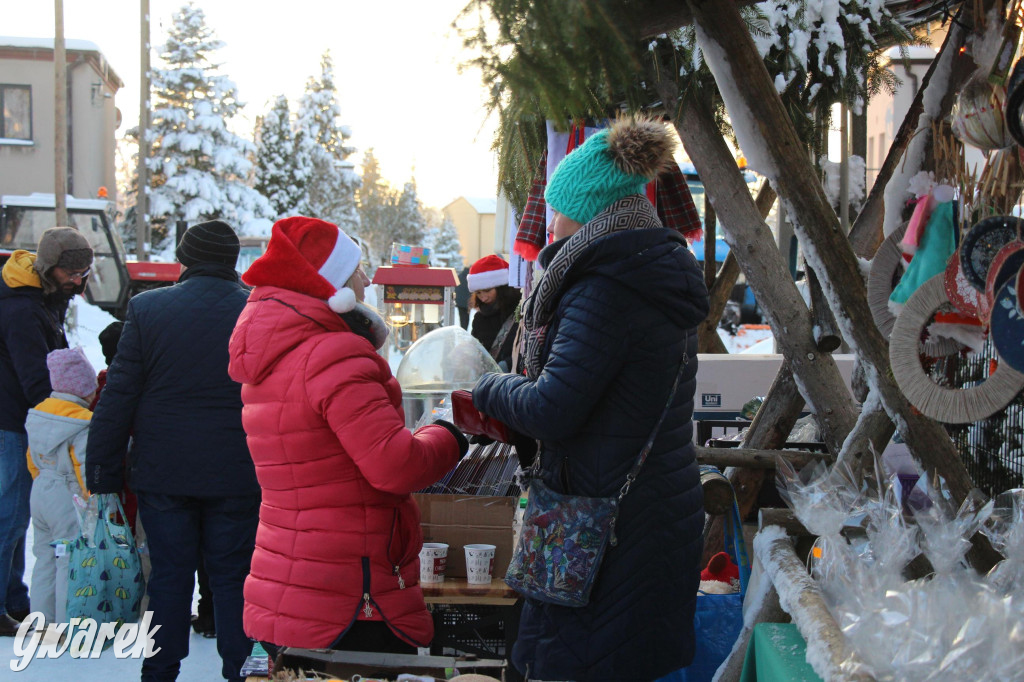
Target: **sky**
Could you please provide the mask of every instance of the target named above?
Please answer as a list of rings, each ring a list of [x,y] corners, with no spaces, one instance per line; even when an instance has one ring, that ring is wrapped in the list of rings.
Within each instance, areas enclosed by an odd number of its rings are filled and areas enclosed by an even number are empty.
[[[495,197],[497,168],[491,145],[496,124],[484,108],[486,94],[476,69],[459,74],[458,63],[467,58],[451,23],[469,0],[288,0],[284,2],[221,0],[196,0],[215,36],[226,44],[213,58],[221,64],[220,72],[235,81],[246,108],[231,128],[249,136],[257,116],[265,112],[276,95],[285,94],[295,107],[308,77],[320,75],[320,55],[329,48],[334,61],[341,123],[350,127],[357,152],[350,158],[359,168],[365,151],[372,147],[385,179],[398,188],[414,176],[422,203],[439,209],[459,196]],[[124,116],[118,137],[139,121],[140,2],[125,0],[64,0],[64,37],[95,42],[125,85],[114,100]],[[54,35],[54,2],[25,2],[5,16],[0,33],[20,37],[50,37]],[[173,14],[184,4],[181,0],[150,0],[152,66],[162,66],[158,56]]]

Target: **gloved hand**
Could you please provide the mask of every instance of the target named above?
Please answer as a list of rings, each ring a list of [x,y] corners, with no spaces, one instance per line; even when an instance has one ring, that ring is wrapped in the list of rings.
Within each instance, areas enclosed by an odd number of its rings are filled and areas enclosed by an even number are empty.
[[[466,454],[469,446],[469,442],[461,431],[452,423],[444,420],[434,420],[433,424],[441,426],[447,429],[455,437],[458,442],[460,454],[460,458]]]
[[[532,464],[537,454],[538,445],[536,440],[518,432],[513,432],[512,444],[515,449],[520,465],[525,472]]]

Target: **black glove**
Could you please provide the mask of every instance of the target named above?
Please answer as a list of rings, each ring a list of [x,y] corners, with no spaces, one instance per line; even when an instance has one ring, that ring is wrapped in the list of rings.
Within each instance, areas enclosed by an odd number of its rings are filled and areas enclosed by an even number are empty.
[[[471,444],[486,446],[493,444],[495,441],[491,438],[485,435],[481,434],[477,434],[470,437],[469,442]]]
[[[531,466],[536,456],[538,448],[536,440],[523,434],[517,432],[513,432],[513,442],[512,444],[515,449],[521,468],[525,471]]]
[[[451,433],[453,434],[458,442],[460,453],[460,458],[466,454],[469,446],[469,442],[461,431],[453,424],[444,420],[435,420],[433,424],[441,426],[447,429]]]

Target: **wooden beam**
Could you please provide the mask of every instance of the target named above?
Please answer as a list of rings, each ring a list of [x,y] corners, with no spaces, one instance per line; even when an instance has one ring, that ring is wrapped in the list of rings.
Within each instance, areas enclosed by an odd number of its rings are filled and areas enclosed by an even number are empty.
[[[974,485],[950,438],[941,425],[917,412],[903,395],[892,376],[888,356],[888,344],[875,325],[867,301],[865,285],[855,257],[800,142],[742,18],[733,4],[699,0],[687,0],[696,21],[698,43],[707,55],[727,55],[727,58],[710,58],[708,62],[717,83],[728,85],[721,90],[727,109],[756,124],[756,131],[737,126],[738,141],[771,167],[765,168],[778,192],[804,248],[804,253],[821,281],[825,294],[846,338],[863,361],[869,381],[876,386],[883,406],[897,425],[910,450],[931,476],[942,475],[957,502],[964,500]],[[803,385],[805,397],[813,406],[834,389],[824,383],[805,380],[798,358],[786,353]],[[980,571],[990,567],[975,565]]]
[[[672,121],[704,182],[706,191],[713,201],[725,235],[772,328],[776,341],[803,387],[828,387],[805,397],[818,419],[824,441],[832,452],[837,452],[856,420],[856,411],[851,397],[832,357],[818,351],[814,341],[810,314],[768,229],[726,144],[709,112],[696,103],[687,102],[685,106],[667,108],[676,113]],[[677,102],[673,82],[657,81],[656,86],[666,102]]]
[[[846,644],[845,637],[828,609],[821,591],[795,553],[792,542],[780,528],[772,526],[761,531],[754,537],[754,552],[777,590],[782,608],[789,614],[807,643],[807,660],[823,680],[871,680],[870,676],[844,673],[840,667],[843,662],[856,657],[856,653]]]
[[[721,448],[697,446],[696,450],[697,458],[700,463],[713,465],[721,469],[728,467],[741,467],[755,469],[775,469],[776,457],[781,457],[798,469],[814,462],[824,460],[830,464],[835,460],[834,456],[828,453],[818,453],[796,450],[786,450],[750,448]]]
[[[758,522],[758,529],[762,530],[767,527],[772,526],[778,526],[783,528],[789,536],[800,536],[815,537],[799,520],[793,511],[787,508],[763,508],[759,511]]]

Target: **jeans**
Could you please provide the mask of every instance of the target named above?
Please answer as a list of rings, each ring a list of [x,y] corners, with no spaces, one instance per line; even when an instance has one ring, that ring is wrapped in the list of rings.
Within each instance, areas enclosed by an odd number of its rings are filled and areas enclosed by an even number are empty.
[[[26,534],[30,518],[30,495],[32,483],[26,460],[27,436],[23,433],[0,430],[0,613],[26,611],[29,607],[28,588],[24,582]]]
[[[208,575],[213,598],[218,651],[222,660],[222,676],[228,680],[240,682],[239,670],[252,649],[252,643],[243,631],[242,618],[244,581],[248,574],[255,541],[260,501],[260,494],[222,498],[201,498],[137,492],[140,521],[146,530],[152,566],[148,587],[149,609],[153,612],[152,624],[162,626],[154,635],[154,646],[162,650],[142,663],[142,682],[160,682],[176,680],[181,661],[188,655],[194,580],[201,554]]]

